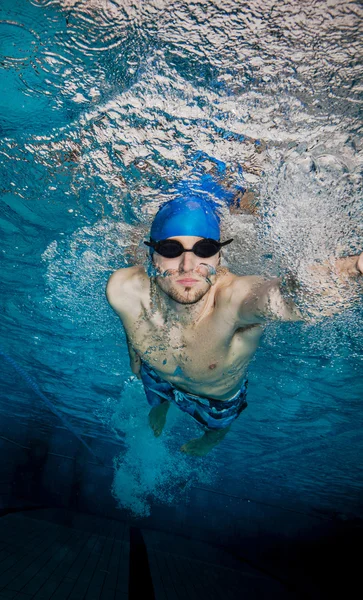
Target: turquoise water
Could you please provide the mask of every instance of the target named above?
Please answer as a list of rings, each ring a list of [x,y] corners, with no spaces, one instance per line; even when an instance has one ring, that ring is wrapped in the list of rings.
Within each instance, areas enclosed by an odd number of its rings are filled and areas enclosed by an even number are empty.
[[[77,434],[111,472],[113,482],[98,495],[136,516],[152,516],[156,506],[177,509],[195,488],[324,516],[362,517],[363,386],[362,381],[362,286],[354,281],[342,290],[334,317],[318,316],[325,300],[309,287],[308,264],[362,250],[361,49],[358,38],[362,23],[360,3],[260,2],[141,2],[2,0],[0,11],[0,36],[1,292],[1,350],[18,364],[31,381],[1,356],[1,433],[4,444],[20,443],[23,430],[40,436]],[[170,197],[181,179],[213,183],[224,203],[225,228],[236,240],[224,258],[236,274],[273,274],[293,271],[305,285],[300,302],[309,315],[318,315],[308,324],[269,324],[249,371],[249,406],[220,445],[204,460],[180,455],[179,446],[199,432],[195,424],[173,407],[164,435],[155,441],[147,426],[148,408],[140,382],[131,377],[123,328],[105,300],[104,288],[111,271],[146,259],[142,241],[159,202]],[[257,215],[230,210],[226,203],[248,191],[257,207]],[[62,453],[72,455],[72,443],[66,441]]]

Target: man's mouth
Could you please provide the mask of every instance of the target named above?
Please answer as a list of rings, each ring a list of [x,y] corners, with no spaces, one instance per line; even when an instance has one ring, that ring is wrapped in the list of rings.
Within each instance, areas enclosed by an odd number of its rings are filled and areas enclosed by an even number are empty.
[[[190,278],[185,278],[177,280],[177,284],[178,283],[182,285],[189,286],[199,282],[198,280]]]

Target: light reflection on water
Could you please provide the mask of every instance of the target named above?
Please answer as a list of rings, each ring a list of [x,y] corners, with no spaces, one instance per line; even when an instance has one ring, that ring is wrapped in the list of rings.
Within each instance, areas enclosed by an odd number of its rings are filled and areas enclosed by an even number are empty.
[[[16,3],[2,1],[0,12],[0,83],[3,90],[0,100],[1,215],[4,332],[1,343],[76,420],[98,433],[97,409],[108,399],[95,393],[94,383],[114,384],[117,396],[120,376],[129,377],[124,337],[104,298],[104,285],[111,270],[148,258],[142,243],[159,202],[168,199],[182,179],[213,182],[228,205],[223,208],[224,229],[236,242],[225,251],[225,260],[236,274],[292,272],[305,282],[311,260],[322,261],[362,249],[362,240],[361,49],[362,9],[359,3],[253,1],[249,3],[204,0],[199,2],[123,1],[24,0]],[[250,405],[224,447],[237,456],[239,434],[248,428],[246,446],[252,457],[263,455],[267,446],[285,439],[287,448],[296,434],[303,446],[306,428],[325,419],[324,435],[341,436],[359,416],[355,400],[362,392],[358,378],[362,351],[361,290],[353,285],[342,291],[340,302],[344,315],[313,326],[294,326],[300,335],[290,335],[285,325],[268,329],[261,348],[251,367]],[[297,489],[318,486],[319,472],[308,480],[306,473],[293,484]],[[339,430],[334,429],[337,411],[330,406],[331,393],[344,408]],[[5,413],[11,404],[28,401],[6,388]],[[321,299],[312,293],[303,300],[313,312]],[[346,381],[355,392],[350,396],[336,381]],[[343,448],[353,474],[355,460]],[[311,441],[319,453],[319,433]],[[68,376],[66,381],[53,375],[60,370]],[[296,353],[298,368],[289,358],[292,351]],[[218,449],[218,460],[223,462],[223,451]],[[316,355],[327,364],[315,363]],[[270,425],[262,424],[268,413]],[[238,487],[231,472],[230,481]]]

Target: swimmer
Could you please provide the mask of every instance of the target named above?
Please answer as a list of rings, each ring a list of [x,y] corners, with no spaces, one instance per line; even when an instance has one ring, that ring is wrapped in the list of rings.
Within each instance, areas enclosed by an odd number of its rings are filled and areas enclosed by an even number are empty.
[[[126,332],[132,372],[142,380],[150,407],[149,422],[156,437],[162,433],[171,401],[190,416],[205,430],[201,437],[188,441],[180,448],[183,452],[196,456],[203,456],[224,438],[233,422],[247,406],[247,367],[258,346],[264,325],[268,320],[297,321],[303,318],[298,309],[291,301],[285,299],[280,278],[268,279],[256,276],[237,276],[220,266],[222,248],[233,242],[232,238],[220,242],[220,218],[213,202],[192,195],[172,200],[162,205],[156,215],[151,228],[150,239],[144,242],[149,247],[150,267],[147,273],[142,266],[120,269],[112,274],[107,284],[106,295],[111,306],[121,319]],[[335,274],[341,278],[360,277],[363,272],[363,254],[337,259]]]

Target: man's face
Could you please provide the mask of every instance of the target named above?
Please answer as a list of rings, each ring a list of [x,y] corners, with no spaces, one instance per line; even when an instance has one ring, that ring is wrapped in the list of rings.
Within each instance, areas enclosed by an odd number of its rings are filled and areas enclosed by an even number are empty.
[[[156,276],[156,282],[160,289],[173,300],[181,304],[195,304],[207,293],[211,286],[209,278],[214,276],[210,274],[215,272],[219,263],[219,253],[209,258],[203,258],[197,257],[193,252],[185,252],[180,256],[172,259],[163,257],[156,252],[153,253],[153,263],[160,272],[160,276]],[[195,243],[204,238],[192,236],[175,236],[167,239],[173,239],[179,241],[185,249],[191,249]]]

